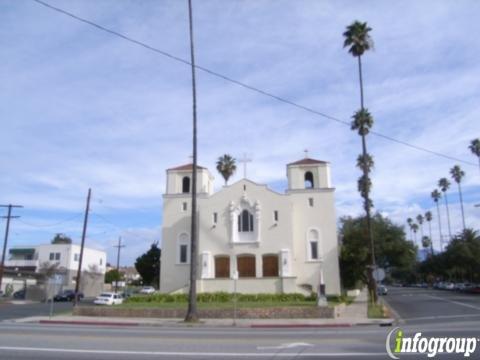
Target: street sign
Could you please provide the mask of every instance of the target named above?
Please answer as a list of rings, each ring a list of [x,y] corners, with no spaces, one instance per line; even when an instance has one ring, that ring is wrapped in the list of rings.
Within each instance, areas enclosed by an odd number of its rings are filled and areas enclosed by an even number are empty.
[[[383,268],[376,268],[373,272],[373,278],[378,282],[382,281],[385,277],[385,272]]]

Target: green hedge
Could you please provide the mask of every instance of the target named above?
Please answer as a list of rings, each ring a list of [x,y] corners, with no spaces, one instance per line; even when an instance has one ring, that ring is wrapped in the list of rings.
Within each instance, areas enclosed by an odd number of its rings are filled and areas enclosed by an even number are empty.
[[[237,294],[237,301],[242,302],[295,302],[316,301],[316,293],[308,296],[299,293],[281,294],[261,294]],[[158,294],[144,295],[134,295],[125,300],[125,303],[141,303],[145,302],[162,303],[184,303],[188,302],[188,294]],[[212,293],[201,293],[197,294],[197,301],[200,303],[221,303],[232,302],[234,298],[234,294],[225,292],[216,292]]]

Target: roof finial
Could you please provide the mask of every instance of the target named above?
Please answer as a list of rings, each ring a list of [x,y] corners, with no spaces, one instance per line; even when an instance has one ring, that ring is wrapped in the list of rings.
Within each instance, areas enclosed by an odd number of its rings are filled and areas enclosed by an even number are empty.
[[[193,155],[189,155],[189,158],[188,156],[190,163],[194,164],[193,163]]]
[[[252,159],[247,157],[249,156],[245,153],[243,154],[243,158],[238,159],[238,162],[243,163],[243,176],[246,180],[247,176],[247,164],[248,162],[252,162]]]
[[[308,154],[309,150],[307,149],[304,150],[305,156],[306,160],[308,158]]]

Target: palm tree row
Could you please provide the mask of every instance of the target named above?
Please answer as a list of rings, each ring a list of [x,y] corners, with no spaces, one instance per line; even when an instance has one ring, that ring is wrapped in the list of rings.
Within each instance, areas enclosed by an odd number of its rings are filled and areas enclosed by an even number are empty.
[[[427,211],[424,215],[420,214],[416,216],[417,223],[414,222],[412,218],[407,218],[407,223],[409,227],[411,241],[415,244],[420,248],[420,245],[426,248],[430,247],[430,252],[432,256],[434,254],[433,249],[432,237],[431,232],[431,222],[433,218],[431,212]],[[423,229],[424,220],[428,222],[429,228],[429,232],[430,236],[425,236]],[[419,229],[421,233],[420,244],[417,244],[417,233]],[[413,233],[413,239],[411,238]]]
[[[451,183],[445,176],[438,181],[438,189],[434,189],[431,193],[431,197],[435,204],[437,209],[438,228],[440,248],[443,252],[444,248],[439,200],[443,197],[445,204],[447,219],[448,236],[450,240],[452,237],[449,206],[447,192],[449,190]],[[432,255],[433,253],[431,222],[433,219],[433,214],[428,210],[424,215],[420,214],[416,216],[417,223],[414,223],[412,219],[408,217],[407,221],[410,231],[410,236],[412,239],[412,231],[414,235],[414,240],[416,244],[416,233],[419,229],[421,233],[421,241],[424,248],[430,246]],[[454,182],[457,183],[462,217],[462,228],[464,232],[466,229],[462,190],[461,184],[462,180],[465,176],[465,172],[461,169],[459,165],[456,165],[450,169],[450,174]],[[429,229],[429,236],[425,236],[423,229],[424,220],[428,221]]]

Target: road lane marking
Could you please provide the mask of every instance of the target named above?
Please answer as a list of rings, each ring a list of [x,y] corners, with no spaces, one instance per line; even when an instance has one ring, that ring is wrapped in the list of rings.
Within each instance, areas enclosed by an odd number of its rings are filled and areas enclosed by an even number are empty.
[[[287,349],[299,347],[311,347],[315,346],[313,344],[305,343],[287,343],[277,346],[257,346],[257,350],[274,350]]]
[[[478,310],[480,311],[480,307],[472,305],[457,301],[449,300],[445,298],[440,297],[431,295],[425,295],[431,298],[437,299],[452,303],[457,305],[466,307]]]
[[[463,318],[480,317],[480,314],[466,314],[464,315],[446,315],[430,316],[424,317],[410,318],[402,319],[406,321],[419,320],[426,320],[445,319]]]
[[[236,358],[245,357],[290,357],[294,356],[298,358],[303,357],[331,357],[380,356],[385,357],[385,352],[375,353],[245,353],[241,354],[237,353],[215,352],[171,352],[149,351],[131,351],[109,350],[68,349],[50,348],[22,347],[9,347],[1,346],[0,350],[11,351],[51,352],[54,353],[71,353],[94,354],[125,355],[134,356],[134,355],[153,356],[196,357],[232,357]]]

